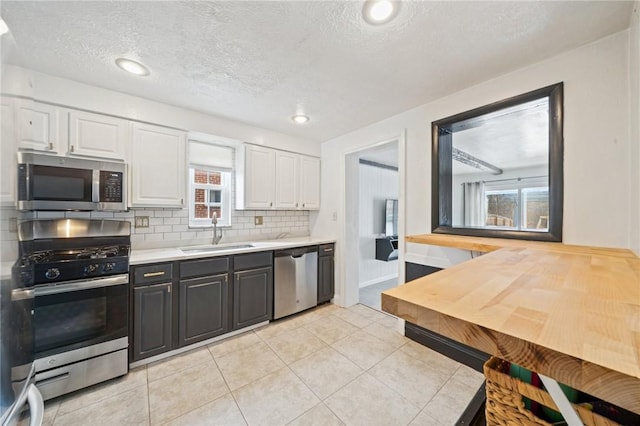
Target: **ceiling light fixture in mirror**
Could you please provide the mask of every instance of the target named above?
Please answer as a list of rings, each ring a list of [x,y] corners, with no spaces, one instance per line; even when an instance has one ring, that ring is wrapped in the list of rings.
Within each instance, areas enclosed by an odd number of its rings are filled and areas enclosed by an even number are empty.
[[[432,232],[437,233],[549,241],[562,241],[563,177],[563,83],[553,85],[446,118],[432,123]]]

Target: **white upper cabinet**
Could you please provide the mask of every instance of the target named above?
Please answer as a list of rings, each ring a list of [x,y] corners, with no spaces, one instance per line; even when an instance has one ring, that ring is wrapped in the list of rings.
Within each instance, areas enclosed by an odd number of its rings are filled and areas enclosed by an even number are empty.
[[[265,210],[273,209],[288,210],[307,210],[320,209],[320,162],[319,158],[253,145],[245,144],[242,148],[238,149],[236,155],[236,208],[240,210],[244,209]]]
[[[314,210],[320,208],[320,158],[301,155],[300,158],[299,188],[299,198],[300,208],[306,210]]]
[[[71,111],[69,114],[69,138],[68,151],[69,155],[86,156],[117,160],[124,160],[126,151],[128,132],[128,121],[121,119],[103,115],[80,111]]]
[[[14,109],[17,144],[18,149],[40,151],[58,155],[85,156],[103,159],[124,161],[128,139],[128,120],[99,114],[63,108],[29,100],[16,100]]]
[[[246,145],[245,153],[244,174],[244,208],[249,209],[272,209],[275,205],[275,150],[258,146]]]
[[[18,144],[18,148],[23,149],[41,151],[53,153],[58,153],[60,149],[64,149],[59,138],[60,124],[60,109],[56,107],[49,105],[27,100],[16,100],[15,117]]]
[[[129,171],[130,186],[130,207],[167,207],[180,208],[185,207],[186,179],[186,165],[185,161],[186,145],[186,132],[145,124],[133,122],[131,126],[131,151]]]
[[[276,166],[275,170],[276,180],[276,200],[275,207],[279,209],[295,209],[299,207],[298,193],[299,183],[298,177],[299,169],[299,155],[283,151],[276,151]]]
[[[2,96],[1,101],[0,121],[1,125],[0,156],[0,169],[2,172],[0,179],[0,205],[13,205],[15,201],[17,167],[16,144],[16,138],[14,120],[14,111],[11,99]]]

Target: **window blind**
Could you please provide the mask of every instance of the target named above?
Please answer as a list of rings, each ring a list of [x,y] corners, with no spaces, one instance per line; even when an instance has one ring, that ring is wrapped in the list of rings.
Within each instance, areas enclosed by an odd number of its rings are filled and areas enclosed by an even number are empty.
[[[212,167],[220,169],[227,169],[232,170],[234,166],[234,149],[228,146],[217,145],[215,144],[191,140],[189,142],[189,164],[194,165],[208,167]]]

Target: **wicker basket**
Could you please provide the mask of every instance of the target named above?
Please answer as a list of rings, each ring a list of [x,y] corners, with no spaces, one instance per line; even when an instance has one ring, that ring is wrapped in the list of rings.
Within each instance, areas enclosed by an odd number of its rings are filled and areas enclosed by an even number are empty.
[[[486,422],[488,426],[514,426],[518,425],[535,426],[540,425],[551,426],[551,424],[539,418],[524,407],[523,396],[528,398],[554,410],[559,411],[551,396],[546,391],[501,372],[506,362],[493,356],[484,365],[484,372],[486,379]],[[585,426],[621,426],[617,423],[580,406],[572,404]]]

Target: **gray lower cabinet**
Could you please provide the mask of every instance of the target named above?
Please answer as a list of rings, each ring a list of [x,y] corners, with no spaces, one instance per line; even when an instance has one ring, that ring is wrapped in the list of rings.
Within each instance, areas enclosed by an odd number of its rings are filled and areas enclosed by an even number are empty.
[[[134,312],[133,355],[133,360],[137,360],[160,354],[171,349],[172,303],[171,282],[133,288],[134,302],[133,306]]]
[[[179,329],[179,346],[184,346],[229,332],[228,321],[228,273],[190,279],[180,280]]]
[[[335,288],[334,271],[334,244],[325,244],[319,246],[318,269],[318,304],[328,302],[334,297]]]
[[[273,297],[273,267],[262,268],[238,272],[234,273],[234,302],[233,329],[239,329],[245,327],[271,319],[272,315]]]

